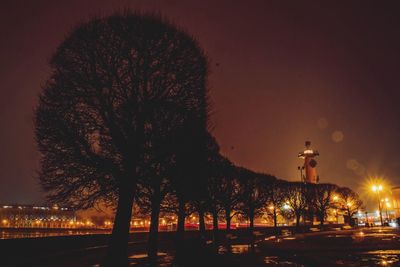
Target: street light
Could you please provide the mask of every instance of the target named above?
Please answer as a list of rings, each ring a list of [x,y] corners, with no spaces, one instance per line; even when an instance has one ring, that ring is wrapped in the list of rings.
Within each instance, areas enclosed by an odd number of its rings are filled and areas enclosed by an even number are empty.
[[[380,191],[381,192],[383,188],[382,185],[373,185],[372,187],[372,191],[377,193],[378,197],[379,210],[379,214],[380,218],[381,226],[383,226],[382,211],[380,195]]]
[[[304,182],[305,180],[303,174],[303,170],[306,168],[303,166],[299,166],[297,167],[300,173],[301,182]]]
[[[392,207],[391,206],[390,202],[389,201],[387,197],[385,200],[385,204],[386,216],[388,223],[390,220],[388,212],[388,208]]]

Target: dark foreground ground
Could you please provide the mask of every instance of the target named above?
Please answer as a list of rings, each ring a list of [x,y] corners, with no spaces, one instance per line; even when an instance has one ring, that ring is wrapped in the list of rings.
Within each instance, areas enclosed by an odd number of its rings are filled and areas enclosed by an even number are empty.
[[[212,243],[210,232],[207,246],[198,241],[198,231],[191,231],[186,233],[186,241],[183,253],[183,262],[180,266],[284,266],[400,266],[400,231],[397,229],[389,228],[368,228],[344,230],[336,229],[320,232],[309,232],[298,234],[292,234],[289,228],[280,232],[277,236],[268,229],[258,229],[255,233],[255,239],[251,238],[246,231],[234,231],[225,239],[225,233],[221,232],[220,245],[216,246]],[[105,254],[108,235],[98,234],[100,235],[55,237],[20,239],[0,240],[0,266],[8,267],[19,266],[64,267],[97,267]],[[145,252],[146,246],[147,233],[136,233],[132,235],[129,247],[130,260],[131,266],[174,266],[174,232],[161,232],[160,237],[160,254],[157,262],[150,264],[147,260]]]

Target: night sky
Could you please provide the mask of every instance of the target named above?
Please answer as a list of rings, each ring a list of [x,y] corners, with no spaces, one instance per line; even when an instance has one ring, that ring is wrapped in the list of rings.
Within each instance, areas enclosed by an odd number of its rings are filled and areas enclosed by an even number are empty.
[[[37,97],[50,72],[48,61],[67,33],[76,25],[95,15],[106,15],[128,7],[132,10],[157,11],[196,37],[210,59],[209,83],[213,105],[212,116],[213,131],[224,153],[235,163],[257,171],[270,173],[282,179],[299,180],[297,153],[304,148],[304,140],[310,140],[313,147],[319,150],[318,169],[321,181],[349,186],[358,191],[367,176],[382,176],[393,184],[400,184],[400,72],[400,7],[388,1],[334,1],[321,5],[321,1],[212,1],[163,0],[121,1],[98,0],[90,1],[31,1],[7,0],[1,2],[0,13],[0,150],[0,203],[42,203],[43,195],[37,183],[38,154],[34,140],[33,110],[37,103]]]

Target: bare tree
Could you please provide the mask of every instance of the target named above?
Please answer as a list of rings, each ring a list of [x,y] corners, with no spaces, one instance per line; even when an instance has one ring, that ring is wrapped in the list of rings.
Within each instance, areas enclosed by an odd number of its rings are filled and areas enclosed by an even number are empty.
[[[338,188],[338,186],[331,184],[324,183],[322,184],[316,184],[312,189],[315,193],[313,202],[316,213],[320,222],[320,225],[323,226],[327,212],[330,208],[334,207],[334,201],[333,196],[336,191]]]
[[[283,187],[285,198],[285,207],[287,206],[293,214],[295,218],[296,222],[297,229],[300,225],[300,220],[306,210],[307,206],[307,201],[306,194],[305,190],[307,190],[307,184],[300,182],[287,182]]]
[[[172,135],[188,121],[205,121],[207,116],[206,79],[206,59],[195,40],[170,24],[161,21],[157,18],[132,14],[126,14],[96,19],[80,25],[68,35],[51,59],[52,75],[44,87],[36,112],[36,136],[41,156],[40,182],[51,202],[82,208],[93,206],[96,202],[116,200],[117,204],[115,220],[107,257],[104,262],[104,266],[127,266],[127,246],[133,202],[138,182],[146,165],[146,152],[151,144],[146,136],[151,135],[155,119],[162,120],[162,129],[157,130],[165,136]]]
[[[221,169],[223,166],[221,163],[221,157],[219,153],[219,146],[215,138],[208,132],[206,136],[207,140],[207,145],[205,153],[206,158],[205,159],[204,170],[202,173],[206,176],[201,179],[204,182],[196,184],[199,186],[196,194],[194,194],[191,201],[193,205],[198,213],[199,217],[199,227],[200,233],[202,238],[205,238],[205,218],[204,220],[205,213],[209,211],[213,214],[219,209],[219,201],[216,197],[214,187],[220,179]],[[200,170],[193,170],[198,172],[202,170]]]
[[[267,189],[269,183],[273,182],[275,178],[269,175],[259,174],[243,168],[239,168],[240,176],[239,183],[240,181],[240,203],[239,208],[240,212],[248,218],[250,222],[250,231],[252,232],[254,228],[254,218],[259,215],[264,211],[268,198],[268,193]]]
[[[226,225],[227,234],[231,229],[231,220],[238,214],[238,210],[240,201],[240,184],[238,178],[238,174],[234,165],[226,158],[222,158],[221,165],[221,177],[214,185],[216,189],[215,197],[219,200],[220,205],[224,212]]]
[[[283,191],[285,181],[280,180],[276,179],[275,181],[268,184],[267,189],[267,202],[269,206],[267,208],[267,212],[271,214],[272,215],[275,231],[277,227],[277,223],[278,213],[280,210],[285,201],[285,197],[284,190]]]
[[[341,187],[337,190],[338,196],[338,204],[340,209],[345,212],[346,216],[345,215],[346,221],[346,222],[351,223],[351,219],[353,215],[357,213],[361,207],[362,207],[363,203],[358,194],[351,189],[346,187]]]

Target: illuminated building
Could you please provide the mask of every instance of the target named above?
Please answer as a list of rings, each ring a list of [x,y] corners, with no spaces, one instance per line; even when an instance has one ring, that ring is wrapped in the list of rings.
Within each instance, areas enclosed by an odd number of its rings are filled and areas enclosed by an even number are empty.
[[[67,208],[55,206],[51,207],[44,206],[22,205],[2,205],[0,208],[0,227],[9,228],[76,228],[77,224],[76,216],[74,210]]]
[[[393,203],[392,204],[392,208],[394,212],[395,216],[395,218],[399,218],[400,216],[400,186],[394,186],[396,187],[392,187],[392,199]]]
[[[299,167],[299,168],[301,175],[301,179],[303,182],[310,183],[315,183],[319,182],[319,177],[317,174],[316,167],[317,163],[315,159],[314,158],[319,155],[318,151],[310,149],[311,144],[310,140],[305,142],[306,149],[298,154],[298,157],[304,160],[304,162],[303,166]],[[303,174],[303,169],[305,173],[305,175],[303,175]]]

